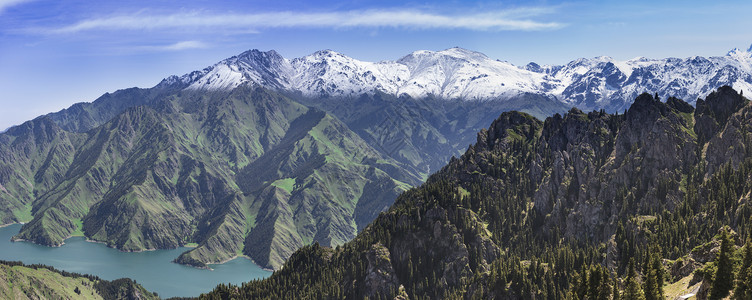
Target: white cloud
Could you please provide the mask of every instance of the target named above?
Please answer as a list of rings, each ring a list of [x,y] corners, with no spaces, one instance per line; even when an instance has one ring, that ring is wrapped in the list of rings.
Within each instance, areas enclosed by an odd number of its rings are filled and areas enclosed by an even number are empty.
[[[208,46],[204,43],[199,41],[195,41],[191,40],[192,41],[182,41],[167,45],[142,46],[136,48],[136,50],[151,51],[178,51],[190,49],[196,49],[205,48]]]
[[[520,9],[458,14],[441,14],[411,10],[356,10],[352,11],[311,13],[299,12],[274,12],[250,14],[208,14],[196,12],[160,15],[145,14],[121,15],[84,20],[67,26],[45,30],[49,33],[73,33],[97,30],[132,30],[149,31],[154,30],[197,29],[212,30],[216,29],[229,30],[238,30],[260,28],[283,28],[304,27],[327,28],[354,28],[358,27],[377,28],[442,29],[461,29],[481,31],[493,31],[506,30],[529,31],[557,29],[565,25],[554,22],[538,22],[530,18],[553,12],[547,8],[527,8]]]
[[[33,1],[31,0],[0,0],[0,13],[2,13],[6,8],[23,3]]]
[[[171,51],[175,51],[189,49],[206,48],[207,46],[203,43],[199,41],[182,41],[170,45],[162,46],[161,49]]]

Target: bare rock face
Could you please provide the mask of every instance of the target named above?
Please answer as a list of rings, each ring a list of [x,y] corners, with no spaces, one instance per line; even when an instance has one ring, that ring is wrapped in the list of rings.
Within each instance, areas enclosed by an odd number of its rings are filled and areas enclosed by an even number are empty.
[[[409,253],[422,253],[427,261],[438,266],[442,266],[440,273],[441,281],[451,286],[455,286],[460,283],[460,279],[472,273],[469,267],[469,253],[456,227],[449,222],[448,213],[444,208],[433,208],[425,213],[421,221],[421,230],[406,236],[395,241],[393,249],[398,264],[403,265],[421,264],[421,262],[409,261]]]
[[[746,104],[746,99],[729,86],[724,86],[713,92],[704,100],[698,99],[696,105],[695,116],[696,120],[695,129],[700,140],[705,142],[709,139],[716,133],[723,128],[730,116]]]
[[[731,166],[738,166],[743,159],[752,149],[752,107],[748,106],[748,101],[743,97],[732,89],[721,88],[719,91],[708,96],[705,102],[702,115],[696,114],[698,124],[704,122],[708,128],[702,130],[710,130],[714,125],[712,116],[728,116],[717,123],[720,132],[714,136],[710,137],[704,153],[708,164],[707,166],[706,175],[712,174],[727,162],[731,162]],[[728,109],[725,105],[732,107],[738,107],[734,114],[728,114]],[[718,109],[712,112],[708,106]]]
[[[699,268],[703,265],[695,260],[691,257],[688,257],[676,260],[671,266],[669,270],[671,277],[671,281],[676,281],[687,276],[691,275],[695,270]]]
[[[369,298],[379,295],[386,295],[391,294],[400,289],[399,281],[392,267],[389,250],[381,244],[374,244],[371,249],[366,255],[368,263],[367,271],[366,272],[365,285]]]

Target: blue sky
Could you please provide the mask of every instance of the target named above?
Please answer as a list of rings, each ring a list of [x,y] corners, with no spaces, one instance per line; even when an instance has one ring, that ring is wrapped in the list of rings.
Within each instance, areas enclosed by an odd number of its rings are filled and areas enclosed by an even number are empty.
[[[491,57],[521,65],[531,61],[541,64],[563,64],[577,58],[606,55],[619,59],[628,59],[640,56],[655,58],[723,55],[733,47],[746,49],[752,42],[752,1],[431,1],[158,1],[130,1],[0,0],[0,130],[48,112],[59,110],[77,102],[92,101],[104,93],[135,86],[149,88],[173,73],[178,75],[202,68],[249,49],[276,50],[288,58],[304,56],[320,49],[331,49],[355,58],[368,61],[393,60],[416,50],[440,50],[456,46],[482,52]]]

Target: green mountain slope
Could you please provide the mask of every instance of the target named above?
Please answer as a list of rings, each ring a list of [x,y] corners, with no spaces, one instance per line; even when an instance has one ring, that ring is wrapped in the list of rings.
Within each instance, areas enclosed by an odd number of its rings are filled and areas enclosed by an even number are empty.
[[[168,84],[164,82],[152,88],[143,89],[141,88],[132,88],[120,90],[112,93],[107,93],[90,103],[83,102],[77,103],[66,109],[46,115],[64,130],[74,132],[85,132],[91,129],[99,126],[110,120],[127,109],[132,107],[146,105],[153,105],[157,103],[162,99],[175,93],[185,86],[177,84]]]
[[[472,101],[453,101],[429,98],[416,99],[405,96],[400,98],[380,93],[372,95],[362,95],[356,98],[299,98],[302,103],[325,110],[338,117],[375,149],[426,177],[446,164],[452,156],[459,156],[474,142],[474,134],[484,128],[504,111],[520,111],[528,113],[542,120],[556,113],[564,113],[569,109],[559,101],[535,94],[525,94],[504,100]]]
[[[350,242],[336,248],[309,245],[294,253],[281,269],[267,279],[248,283],[241,287],[221,286],[202,298],[309,298],[390,298],[581,299],[610,298],[614,290],[628,298],[639,293],[653,299],[662,298],[662,283],[672,283],[694,274],[693,282],[702,282],[707,289],[719,266],[719,246],[729,229],[748,237],[752,188],[752,107],[749,101],[727,86],[709,95],[696,110],[683,101],[673,98],[664,103],[647,94],[641,95],[623,116],[598,112],[584,113],[574,108],[564,116],[556,115],[542,122],[529,115],[516,112],[505,113],[478,134],[476,144],[428,179],[426,183],[401,195],[392,207]]]
[[[55,183],[62,180],[74,158],[75,150],[82,142],[82,135],[64,131],[47,117],[41,117],[12,128],[0,135],[0,200],[0,220],[4,224],[15,222],[26,222],[31,220],[32,202],[52,189]]]
[[[371,146],[385,156],[394,159],[414,173],[418,173],[425,177],[445,165],[452,156],[459,156],[473,140],[473,135],[505,111],[520,111],[528,113],[542,120],[556,113],[565,113],[569,108],[559,101],[541,95],[525,94],[507,99],[480,101],[459,101],[428,98],[416,99],[405,96],[399,98],[378,92],[373,95],[364,94],[353,98],[331,98],[327,97],[309,98],[293,93],[285,95],[300,103],[326,111],[341,120]],[[143,105],[154,107],[186,87],[180,84],[165,81],[150,89],[131,88],[105,94],[91,103],[79,103],[60,111],[46,115],[65,131],[84,132],[103,124],[128,108]]]
[[[32,265],[28,266],[17,262],[0,261],[0,297],[4,299],[145,299],[159,299],[159,297],[147,291],[143,287],[129,279],[120,279],[112,281],[102,280],[94,276],[59,271],[53,268],[40,265]]]
[[[176,93],[150,105],[129,108],[107,122],[84,133],[73,133],[62,130],[46,117],[30,122],[29,127],[41,122],[51,131],[31,141],[26,133],[11,141],[13,130],[5,134],[8,155],[18,155],[13,146],[29,148],[27,161],[8,159],[7,170],[29,170],[0,181],[8,191],[19,191],[12,197],[1,195],[9,221],[22,221],[15,215],[31,214],[32,218],[15,238],[50,245],[60,245],[68,236],[80,234],[126,251],[179,247],[192,241],[199,246],[183,255],[176,261],[202,267],[209,263],[219,263],[243,254],[249,256],[264,267],[277,268],[296,248],[315,241],[328,245],[338,245],[354,237],[358,229],[391,204],[396,195],[419,181],[418,176],[406,171],[396,162],[382,156],[339,121],[323,112],[303,106],[289,99],[262,89],[244,87],[228,93]],[[22,184],[23,177],[36,178],[37,193]],[[66,151],[54,150],[67,145]]]

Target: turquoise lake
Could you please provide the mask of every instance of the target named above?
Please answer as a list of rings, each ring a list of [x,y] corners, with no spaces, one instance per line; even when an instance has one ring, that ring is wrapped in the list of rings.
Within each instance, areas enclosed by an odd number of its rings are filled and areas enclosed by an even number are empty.
[[[210,291],[219,283],[229,283],[238,284],[255,279],[270,277],[271,272],[262,269],[248,259],[240,258],[218,265],[211,265],[212,270],[199,269],[170,262],[190,248],[184,248],[139,252],[122,252],[99,243],[88,242],[82,237],[75,237],[67,239],[62,247],[48,247],[26,242],[10,242],[11,237],[19,232],[21,225],[16,224],[0,228],[0,260],[21,261],[27,264],[46,264],[65,271],[95,275],[103,279],[110,280],[126,277],[133,279],[150,291],[157,293],[163,298],[179,296],[183,297],[194,296]]]

